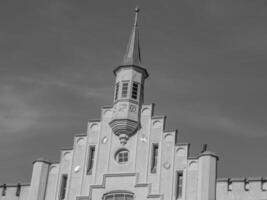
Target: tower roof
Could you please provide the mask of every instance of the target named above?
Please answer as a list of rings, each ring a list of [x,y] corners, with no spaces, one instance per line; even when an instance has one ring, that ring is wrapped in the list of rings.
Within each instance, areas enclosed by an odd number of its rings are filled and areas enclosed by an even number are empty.
[[[138,14],[140,10],[137,6],[135,9],[135,17],[134,24],[129,40],[124,57],[121,64],[116,68],[113,71],[116,77],[116,74],[120,69],[125,68],[133,68],[138,71],[139,71],[144,74],[144,76],[146,79],[149,75],[146,69],[141,66],[141,57],[139,39],[138,20]]]
[[[135,9],[135,19],[134,24],[129,40],[124,57],[121,65],[131,65],[140,66],[141,64],[141,59],[140,48],[139,39],[138,20],[138,15],[140,10],[137,6]]]

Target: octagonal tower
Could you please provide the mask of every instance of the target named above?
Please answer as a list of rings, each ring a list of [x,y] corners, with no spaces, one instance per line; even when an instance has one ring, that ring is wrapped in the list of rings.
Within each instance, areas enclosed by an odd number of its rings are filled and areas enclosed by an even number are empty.
[[[148,73],[146,69],[141,66],[141,58],[139,40],[139,34],[138,25],[137,23],[139,10],[137,7],[135,10],[135,20],[133,28],[122,64],[115,69],[114,72],[116,78],[114,95],[113,112],[112,121],[111,119],[110,125],[115,135],[119,136],[119,139],[122,144],[126,144],[128,139],[133,135],[134,135],[140,126],[140,109],[143,102],[144,96],[143,87],[144,89],[144,80],[148,77]]]

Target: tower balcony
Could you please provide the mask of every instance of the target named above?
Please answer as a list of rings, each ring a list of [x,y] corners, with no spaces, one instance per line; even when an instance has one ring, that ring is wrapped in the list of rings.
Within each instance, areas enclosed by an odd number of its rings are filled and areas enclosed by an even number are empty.
[[[128,119],[114,119],[109,123],[111,127],[114,134],[118,136],[121,144],[125,145],[130,137],[136,133],[139,127],[139,123],[135,121]]]

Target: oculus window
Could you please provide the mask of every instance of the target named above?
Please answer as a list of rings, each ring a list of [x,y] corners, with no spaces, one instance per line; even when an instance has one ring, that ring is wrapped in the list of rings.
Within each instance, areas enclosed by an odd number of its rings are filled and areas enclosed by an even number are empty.
[[[129,158],[129,151],[126,149],[122,149],[118,151],[115,155],[115,160],[120,164],[124,164],[124,163],[128,162]]]

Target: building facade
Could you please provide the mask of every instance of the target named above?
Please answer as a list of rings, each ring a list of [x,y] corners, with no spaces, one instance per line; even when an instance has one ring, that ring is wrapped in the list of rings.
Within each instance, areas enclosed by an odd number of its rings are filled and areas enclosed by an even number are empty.
[[[165,123],[166,117],[154,115],[154,104],[148,105],[143,104],[144,96],[144,88],[145,80],[148,76],[148,72],[141,64],[141,58],[139,42],[139,34],[137,21],[139,9],[136,9],[135,20],[133,28],[122,64],[114,70],[115,79],[114,88],[114,100],[112,106],[101,107],[100,119],[88,121],[87,134],[74,135],[73,149],[62,149],[59,163],[51,163],[44,159],[38,159],[33,162],[32,178],[30,184],[17,184],[13,185],[5,184],[0,185],[0,200],[149,200],[253,200],[260,200],[267,199],[267,178],[217,179],[217,166],[218,156],[204,148],[202,152],[194,157],[189,157],[189,143],[179,143],[176,130],[165,130]]]

